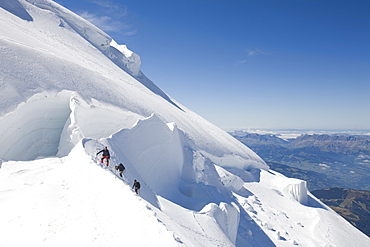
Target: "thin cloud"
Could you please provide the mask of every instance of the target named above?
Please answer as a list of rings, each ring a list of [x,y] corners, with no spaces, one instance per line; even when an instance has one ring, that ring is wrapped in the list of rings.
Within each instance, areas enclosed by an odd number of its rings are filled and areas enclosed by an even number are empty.
[[[102,10],[107,13],[110,14],[111,14],[117,17],[122,17],[127,16],[128,12],[126,7],[121,6],[115,2],[109,1],[104,1],[98,0],[100,1],[94,0],[89,0],[89,2],[103,8]]]
[[[247,62],[249,59],[244,59],[246,60],[241,60],[237,61],[237,66],[238,66]]]
[[[267,53],[259,49],[255,48],[254,49],[250,49],[246,50],[246,54],[245,52],[244,55],[245,57],[245,53],[247,58],[242,60],[238,60],[236,63],[236,67],[237,66],[247,63],[251,58],[262,55],[268,55]]]
[[[90,12],[85,11],[81,13],[80,12],[80,16],[92,23],[99,28],[106,32],[115,32],[125,34],[125,36],[130,36],[136,33],[135,29],[130,31],[130,26],[124,23],[119,20],[113,19],[112,17],[108,16],[100,16],[94,13],[90,13]]]
[[[253,49],[251,49],[247,50],[247,56],[250,57],[261,55],[268,55],[267,53],[257,48]]]
[[[95,25],[102,30],[108,33],[113,32],[126,36],[131,36],[137,33],[137,31],[131,27],[128,23],[128,12],[126,8],[118,4],[111,1],[105,1],[89,0],[90,3],[98,6],[97,11],[95,12],[84,11],[78,14],[87,20]]]

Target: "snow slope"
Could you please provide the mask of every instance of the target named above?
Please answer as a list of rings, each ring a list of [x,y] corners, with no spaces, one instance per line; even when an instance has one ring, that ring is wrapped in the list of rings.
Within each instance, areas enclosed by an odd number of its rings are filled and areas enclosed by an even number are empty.
[[[164,93],[140,71],[140,57],[85,20],[50,0],[0,0],[0,161],[0,246],[118,246],[132,244],[139,246],[370,246],[370,239],[309,194],[304,181],[287,178],[273,171],[252,151],[226,133],[202,118]],[[109,167],[100,164],[96,153],[106,145],[111,153],[111,162]],[[141,182],[142,188],[139,197],[130,190],[134,178]],[[122,162],[127,168],[121,179],[113,167]]]

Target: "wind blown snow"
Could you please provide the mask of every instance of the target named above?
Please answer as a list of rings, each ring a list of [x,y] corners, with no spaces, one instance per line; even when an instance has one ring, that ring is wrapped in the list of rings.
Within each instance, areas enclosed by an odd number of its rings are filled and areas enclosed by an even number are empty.
[[[304,181],[288,178],[270,169],[260,157],[228,134],[199,116],[166,94],[140,71],[140,57],[85,20],[50,0],[0,0],[0,123],[0,246],[192,246],[370,246],[370,239],[310,194]],[[111,155],[109,167],[102,163],[97,152],[107,146]],[[131,188],[134,178],[141,183],[140,194],[136,195]],[[121,178],[113,166],[123,163],[126,169]]]

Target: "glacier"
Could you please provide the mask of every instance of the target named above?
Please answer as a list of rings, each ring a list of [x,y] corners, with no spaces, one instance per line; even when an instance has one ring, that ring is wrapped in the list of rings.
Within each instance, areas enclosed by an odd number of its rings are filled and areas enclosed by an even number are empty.
[[[126,45],[117,44],[110,36],[74,13],[50,0],[0,0],[0,106],[0,231],[4,237],[0,238],[0,246],[60,246],[71,245],[94,246],[119,246],[131,244],[144,246],[370,246],[370,239],[310,194],[304,181],[288,178],[270,169],[263,160],[246,146],[169,96],[148,79],[140,69],[140,56],[129,50]],[[96,153],[106,146],[110,149],[111,163],[108,168],[100,163]],[[139,197],[130,190],[134,178],[142,184]],[[113,166],[122,162],[127,168],[122,179]]]

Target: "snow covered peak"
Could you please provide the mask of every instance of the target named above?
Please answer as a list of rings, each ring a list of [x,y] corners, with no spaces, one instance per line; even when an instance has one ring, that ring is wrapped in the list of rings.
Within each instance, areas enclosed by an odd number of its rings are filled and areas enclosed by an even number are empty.
[[[78,244],[84,246],[116,246],[136,244],[143,246],[348,246],[368,246],[370,242],[368,238],[310,195],[304,181],[287,178],[271,170],[259,156],[228,134],[169,97],[140,71],[140,57],[123,45],[119,45],[109,36],[85,20],[50,0],[0,0],[0,153],[0,231],[6,237],[0,238],[0,246],[70,246]],[[109,166],[101,163],[97,153],[107,145],[111,155]],[[130,190],[134,178],[141,182],[142,187],[138,198]],[[114,166],[122,162],[126,168],[123,177],[119,176]],[[123,237],[121,229],[128,230],[129,237]],[[145,225],[139,230],[131,231],[131,226],[139,227]],[[82,230],[76,231],[75,225],[83,225]]]
[[[56,4],[51,1],[45,0],[33,0],[31,1],[27,1],[42,9],[48,10],[54,13],[60,18],[60,22],[59,26],[65,28],[70,28],[79,35],[96,48],[102,52],[118,66],[135,76],[139,76],[141,60],[139,56],[131,51],[124,45],[119,45],[108,35],[90,23],[66,9]]]

